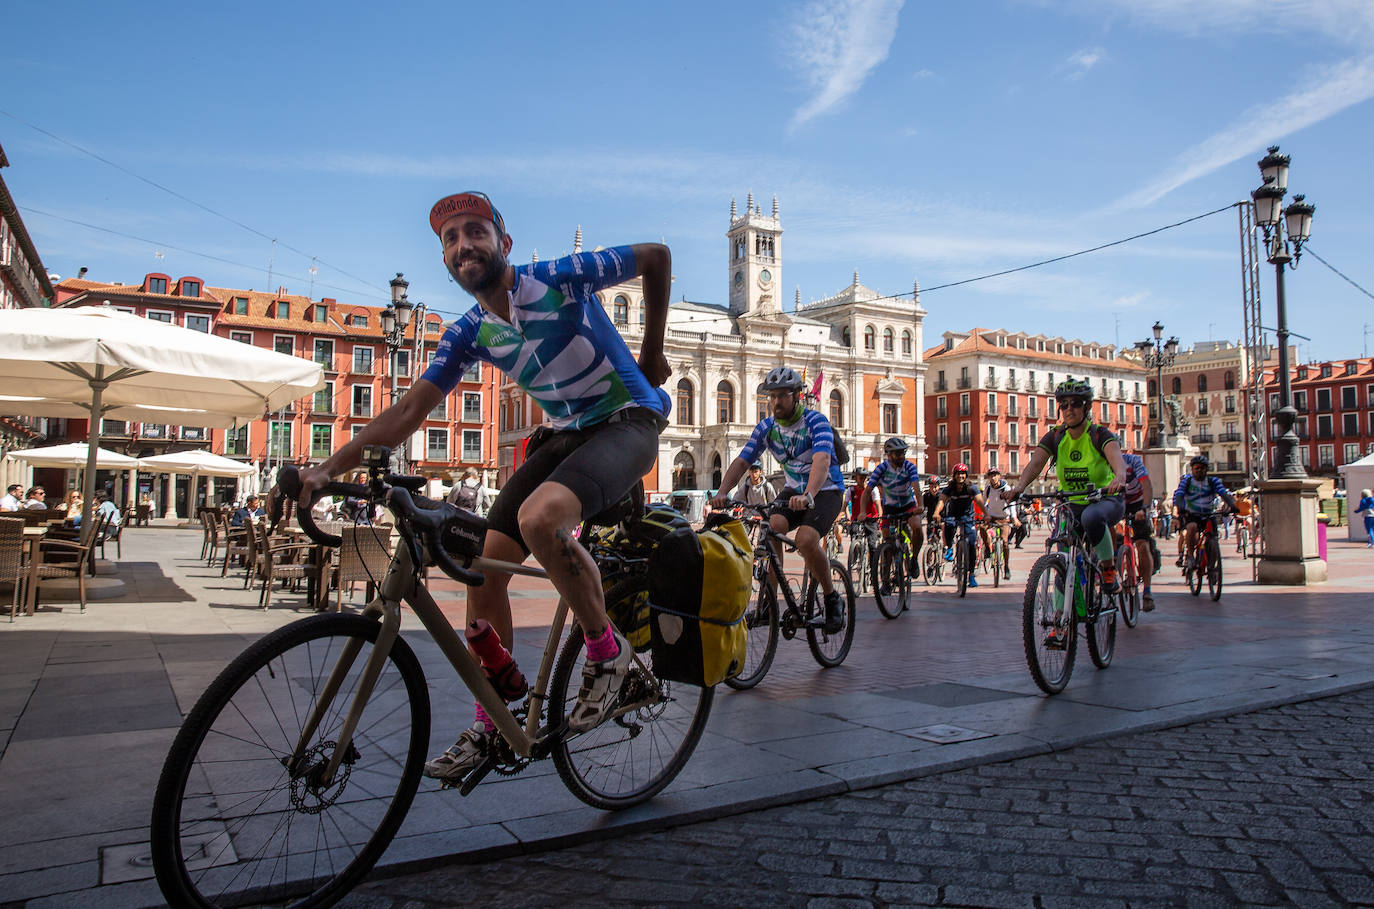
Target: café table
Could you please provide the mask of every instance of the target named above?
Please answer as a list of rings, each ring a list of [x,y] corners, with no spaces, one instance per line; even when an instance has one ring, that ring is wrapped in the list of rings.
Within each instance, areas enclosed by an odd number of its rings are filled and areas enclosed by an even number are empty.
[[[27,526],[23,528],[23,542],[25,546],[25,557],[28,563],[29,575],[25,597],[24,614],[30,616],[34,615],[36,610],[36,596],[38,580],[38,568],[41,563],[41,553],[38,545],[48,532],[50,525],[43,525]]]

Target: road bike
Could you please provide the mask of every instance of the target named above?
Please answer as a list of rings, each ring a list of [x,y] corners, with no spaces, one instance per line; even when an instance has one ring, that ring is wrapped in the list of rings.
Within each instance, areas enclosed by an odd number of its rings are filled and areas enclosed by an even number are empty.
[[[883,519],[880,526],[885,526],[884,541],[878,548],[874,573],[875,582],[873,591],[876,605],[883,616],[888,619],[895,619],[906,610],[911,588],[910,568],[913,563],[913,543],[904,517],[893,521]]]
[[[1190,558],[1185,560],[1183,574],[1192,595],[1199,596],[1205,578],[1211,600],[1215,602],[1219,600],[1222,594],[1223,582],[1223,567],[1218,536],[1217,519],[1225,513],[1218,511],[1208,517],[1195,536],[1194,544]]]
[[[1119,600],[1121,616],[1127,627],[1135,628],[1138,622],[1141,604],[1141,583],[1137,553],[1134,540],[1132,523],[1128,518],[1118,524],[1114,535],[1117,542],[1115,559],[1118,579],[1121,589]]]
[[[207,907],[263,902],[301,907],[328,906],[346,894],[379,860],[413,803],[428,751],[431,725],[429,690],[420,662],[400,631],[403,602],[420,621],[468,690],[489,714],[497,730],[481,763],[455,784],[467,796],[490,772],[513,776],[535,761],[551,757],[563,783],[577,798],[599,809],[624,809],[651,799],[679,774],[697,745],[710,713],[715,689],[673,683],[655,675],[652,651],[638,652],[604,722],[587,732],[572,732],[567,719],[579,696],[584,631],[575,624],[564,639],[569,609],[560,598],[535,679],[524,700],[512,709],[441,611],[420,576],[429,563],[466,585],[481,584],[483,569],[543,578],[544,570],[480,557],[486,521],[453,505],[420,497],[424,477],[391,474],[388,449],[370,445],[363,450],[369,483],[329,483],[318,494],[352,496],[390,509],[399,539],[376,596],[360,615],[328,614],[301,619],[252,643],[211,683],[186,717],[168,752],[154,795],[150,836],[155,875],[169,905]],[[609,613],[624,615],[647,590],[647,565],[628,557],[601,563]],[[321,533],[304,505],[295,511],[305,533],[322,545],[339,547],[342,538]],[[279,486],[293,499],[300,489],[296,467],[280,473]],[[642,496],[623,513],[628,522],[643,513]]]
[[[961,518],[944,517],[944,526],[953,527],[957,524],[953,550],[953,576],[955,580],[959,597],[965,597],[978,557],[977,551],[978,539],[973,516]]]
[[[779,636],[791,640],[804,629],[813,658],[824,668],[834,668],[844,661],[852,645],[856,615],[853,586],[848,570],[837,559],[829,562],[833,588],[839,592],[844,613],[843,627],[837,632],[827,632],[824,627],[825,609],[820,586],[807,570],[803,570],[799,596],[785,573],[775,544],[781,544],[784,550],[796,552],[794,540],[768,526],[769,506],[743,505],[747,521],[756,523],[759,536],[754,552],[754,596],[745,614],[747,648],[744,666],[736,676],[725,680],[725,684],[737,690],[753,689],[764,678],[775,659]],[[781,607],[778,601],[779,590],[784,601]]]
[[[1056,510],[1058,521],[1050,537],[1055,550],[1039,557],[1029,573],[1023,598],[1022,621],[1023,646],[1028,667],[1037,686],[1048,695],[1063,691],[1073,671],[1079,628],[1087,640],[1090,657],[1099,670],[1107,668],[1114,653],[1120,593],[1107,595],[1102,590],[1096,557],[1072,511],[1065,507]],[[1055,501],[1067,506],[1069,494],[1058,492],[1031,497]],[[1089,502],[1101,500],[1102,489],[1085,493]]]
[[[847,565],[857,593],[861,595],[867,592],[871,584],[874,573],[873,565],[876,554],[876,548],[870,538],[877,525],[878,518],[867,518],[848,522],[847,531],[849,542],[847,557]]]
[[[927,586],[933,586],[943,579],[945,565],[939,544],[940,539],[940,523],[932,518],[927,520],[925,538],[926,542],[922,550],[921,562],[923,580]]]

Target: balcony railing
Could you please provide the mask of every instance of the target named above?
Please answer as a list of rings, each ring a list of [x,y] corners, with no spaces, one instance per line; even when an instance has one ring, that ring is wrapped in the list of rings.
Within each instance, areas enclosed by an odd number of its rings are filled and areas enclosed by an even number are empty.
[[[1143,393],[1137,390],[1132,393],[1131,398],[1133,402],[1139,403],[1143,402],[1144,398]]]
[[[994,416],[998,415],[999,411],[998,405],[994,402],[990,402],[986,411],[989,416]]]
[[[935,384],[935,391],[940,392],[944,392],[948,391],[949,387],[947,380],[943,379],[939,379]]]
[[[1028,379],[1026,383],[1026,390],[1030,392],[1039,392],[1040,384],[1037,379]]]
[[[972,380],[968,378],[964,377],[957,380],[957,387],[962,390],[972,388]]]
[[[949,439],[947,435],[941,435],[937,437],[937,447],[946,447],[949,443]]]
[[[311,415],[328,416],[334,416],[337,412],[332,400],[312,400],[309,410]]]
[[[1341,432],[1341,436],[1347,438],[1352,438],[1357,437],[1361,434],[1358,425],[1353,426],[1343,425]]]
[[[965,446],[971,444],[971,434],[967,433],[961,433],[958,437],[958,444]]]
[[[1200,432],[1196,438],[1192,441],[1199,443],[1209,444],[1215,441],[1213,435],[1209,432]]]
[[[1004,387],[1005,389],[1014,391],[1019,389],[1019,380],[1013,377],[1009,377],[1004,380]]]
[[[948,410],[947,406],[943,407],[938,407],[936,413],[937,419],[944,419],[948,417]]]
[[[1243,441],[1243,434],[1236,432],[1223,432],[1217,436],[1219,442],[1224,443],[1237,443]]]
[[[958,411],[958,416],[969,416],[971,411],[970,405],[966,404],[960,404]]]
[[[463,447],[462,450],[461,460],[464,462],[478,462],[482,461],[480,448]]]

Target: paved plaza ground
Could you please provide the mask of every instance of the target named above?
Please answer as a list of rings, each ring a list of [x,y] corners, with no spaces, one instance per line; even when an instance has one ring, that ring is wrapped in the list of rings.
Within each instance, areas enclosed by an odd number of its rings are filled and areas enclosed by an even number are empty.
[[[426,782],[377,875],[495,858],[494,882],[534,868],[540,886],[502,905],[546,905],[551,891],[591,900],[593,876],[551,874],[585,866],[628,884],[623,904],[756,903],[755,886],[780,905],[855,898],[858,905],[911,903],[1049,905],[1069,896],[1101,900],[1265,902],[1278,893],[1305,905],[1369,901],[1369,823],[1341,813],[1369,807],[1369,749],[1340,745],[1341,717],[1361,717],[1367,733],[1374,665],[1374,559],[1361,545],[1332,544],[1331,583],[1313,588],[1260,588],[1249,583],[1247,563],[1227,557],[1228,585],[1220,603],[1189,596],[1171,566],[1155,577],[1159,609],[1120,634],[1114,664],[1099,673],[1082,653],[1066,692],[1046,699],[1029,679],[1020,645],[1020,593],[1036,539],[1015,557],[1011,587],[981,587],[961,601],[949,585],[917,592],[911,611],[890,622],[862,599],[854,648],[843,667],[821,671],[801,641],[781,642],[778,661],[758,689],[740,694],[721,688],[702,744],[680,778],[653,803],[612,816],[587,808],[566,792],[546,764],[483,785],[467,800]],[[119,572],[130,592],[119,600],[93,601],[84,616],[71,603],[0,628],[0,906],[150,906],[162,903],[147,866],[146,828],[154,782],[180,719],[206,685],[246,643],[307,613],[301,595],[280,594],[265,614],[240,579],[199,562],[200,532],[156,527],[128,530]],[[440,750],[471,720],[471,702],[414,622],[405,633],[428,671],[435,714],[432,751]],[[533,666],[554,600],[540,581],[515,582],[516,658]],[[1238,751],[1262,745],[1304,786],[1271,792]],[[417,905],[449,905],[457,871],[403,878]],[[1220,802],[1323,835],[1308,852],[1291,833],[1267,839]],[[616,857],[643,854],[642,833],[673,827],[651,872],[625,874]],[[354,905],[405,906],[389,880],[350,897]],[[1280,844],[1317,868],[1309,879],[1275,851],[1259,872],[1264,844]],[[462,590],[446,582],[434,585],[441,604],[456,622],[463,618]],[[1030,827],[1061,834],[1041,866],[1039,839],[1012,829],[1028,816]],[[702,841],[726,845],[734,864],[691,857]],[[1215,791],[1210,820],[1190,821],[1198,793]],[[971,838],[1002,843],[976,863]],[[1215,866],[1189,863],[1202,851],[1225,853]],[[1159,771],[1151,778],[1122,777],[1121,765]],[[1329,716],[1334,728],[1301,725],[1312,716]],[[1159,787],[1181,786],[1188,795],[1148,795]],[[680,825],[727,816],[719,828]],[[1153,856],[1179,873],[1151,871]],[[1134,820],[1158,825],[1147,831],[1128,829]],[[1279,809],[1297,798],[1312,810]],[[1208,768],[1207,754],[1232,755]],[[1045,804],[1022,812],[1022,798]],[[1334,750],[1308,754],[1314,741]]]

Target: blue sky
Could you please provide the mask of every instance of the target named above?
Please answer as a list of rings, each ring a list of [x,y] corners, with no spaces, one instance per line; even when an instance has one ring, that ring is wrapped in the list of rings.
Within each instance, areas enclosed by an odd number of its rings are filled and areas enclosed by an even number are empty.
[[[379,304],[395,271],[406,272],[412,298],[453,314],[471,303],[445,273],[425,217],[431,202],[451,191],[480,187],[503,209],[519,261],[568,253],[578,224],[588,246],[664,239],[674,250],[674,298],[725,303],[729,200],[781,203],[784,300],[821,298],[844,288],[857,268],[863,284],[893,295],[965,279],[1146,232],[1244,199],[1260,182],[1255,162],[1273,142],[1294,156],[1289,188],[1317,204],[1311,250],[1372,291],[1369,214],[1374,208],[1368,152],[1374,143],[1374,5],[1364,0],[1005,0],[956,4],[893,0],[835,0],[825,3],[238,4],[228,16],[197,4],[92,4],[55,2],[8,10],[9,44],[0,104],[0,138],[12,164],[3,173],[50,272],[70,277],[86,265],[93,280],[136,282],[148,271],[198,275],[212,285],[264,288],[281,284],[312,295]],[[1185,343],[1241,336],[1239,240],[1234,210],[1065,263],[923,294],[928,344],[944,330],[983,325],[1132,343],[1158,318]],[[1374,302],[1308,255],[1287,281],[1291,328],[1311,337],[1304,358],[1360,356]],[[1273,324],[1273,269],[1265,265],[1261,293]],[[138,177],[89,157],[31,127],[77,144]]]

